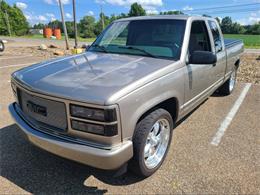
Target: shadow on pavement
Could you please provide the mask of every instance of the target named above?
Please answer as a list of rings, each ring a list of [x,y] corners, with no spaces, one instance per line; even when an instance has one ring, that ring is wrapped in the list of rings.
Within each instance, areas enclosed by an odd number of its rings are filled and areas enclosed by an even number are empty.
[[[68,160],[56,156],[42,150],[34,146],[27,141],[17,126],[15,124],[0,129],[0,170],[1,176],[7,179],[28,192],[35,193],[74,193],[97,193],[102,194],[108,191],[105,189],[99,189],[95,186],[88,186],[88,183],[84,181],[92,175],[103,182],[112,185],[126,185],[140,181],[136,176],[129,172],[122,176],[115,178],[113,176],[114,172],[100,170],[93,168]]]

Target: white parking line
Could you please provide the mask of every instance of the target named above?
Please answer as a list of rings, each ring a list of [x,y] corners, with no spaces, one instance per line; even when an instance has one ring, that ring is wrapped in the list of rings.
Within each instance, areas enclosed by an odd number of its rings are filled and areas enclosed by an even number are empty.
[[[13,67],[24,66],[31,65],[36,63],[38,62],[33,62],[29,63],[21,64],[11,65],[1,66],[0,69]]]
[[[224,120],[219,127],[217,132],[213,138],[211,142],[212,145],[217,146],[218,146],[221,141],[221,139],[223,136],[226,130],[230,124],[232,120],[236,114],[238,110],[246,96],[252,84],[251,83],[247,83],[244,88],[240,95],[227,115]]]

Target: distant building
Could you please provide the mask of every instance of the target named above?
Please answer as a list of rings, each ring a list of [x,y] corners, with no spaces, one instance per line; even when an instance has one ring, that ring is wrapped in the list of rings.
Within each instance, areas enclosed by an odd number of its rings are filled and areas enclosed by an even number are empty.
[[[31,34],[43,34],[43,29],[30,29],[29,32]]]

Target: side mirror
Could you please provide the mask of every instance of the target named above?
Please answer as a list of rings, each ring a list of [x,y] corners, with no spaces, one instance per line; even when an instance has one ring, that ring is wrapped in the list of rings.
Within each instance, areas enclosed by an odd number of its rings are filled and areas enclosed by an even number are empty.
[[[194,51],[191,55],[189,59],[189,63],[192,64],[215,64],[217,62],[217,58],[215,54],[211,52],[207,51]]]

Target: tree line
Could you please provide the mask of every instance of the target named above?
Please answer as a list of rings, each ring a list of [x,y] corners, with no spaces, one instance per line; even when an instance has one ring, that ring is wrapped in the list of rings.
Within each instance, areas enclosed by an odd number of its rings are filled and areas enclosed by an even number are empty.
[[[57,20],[52,21],[47,24],[40,23],[30,26],[25,17],[23,13],[16,5],[10,6],[4,1],[0,1],[0,35],[7,35],[9,34],[8,30],[7,19],[9,20],[11,32],[18,36],[28,34],[30,28],[37,29],[41,29],[45,27],[58,28],[63,32],[63,27],[61,21]],[[129,13],[122,13],[118,15],[113,14],[108,16],[103,13],[99,13],[99,19],[97,20],[92,16],[84,16],[77,24],[78,32],[80,37],[85,38],[93,38],[99,35],[105,27],[115,20],[122,18],[137,16],[143,16],[148,15],[141,5],[137,3],[133,3],[130,8]],[[216,18],[219,23],[224,34],[260,34],[260,22],[252,25],[243,26],[236,22],[232,21],[231,17],[227,16],[222,19]],[[66,21],[66,25],[69,37],[74,38],[73,23],[70,21]],[[160,12],[159,15],[181,15],[185,13],[179,11],[167,11],[165,12]]]
[[[23,13],[15,4],[12,6],[8,5],[5,1],[2,1],[0,0],[0,35],[7,35],[12,34],[10,35],[15,35],[19,36],[27,34],[29,31],[29,24],[26,19]]]

